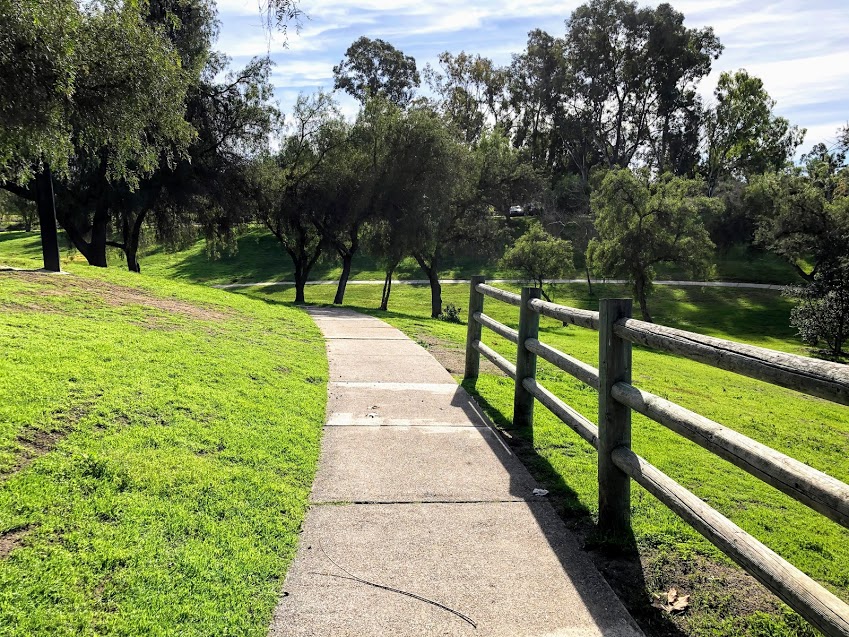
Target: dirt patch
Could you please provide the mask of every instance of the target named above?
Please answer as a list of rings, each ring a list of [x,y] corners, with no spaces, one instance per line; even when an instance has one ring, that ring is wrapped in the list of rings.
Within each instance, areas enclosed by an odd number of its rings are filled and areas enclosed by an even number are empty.
[[[177,299],[158,297],[144,290],[122,286],[95,279],[76,277],[72,275],[58,276],[32,272],[13,272],[4,276],[13,276],[22,280],[38,284],[42,289],[38,289],[38,295],[46,297],[55,296],[62,296],[70,292],[78,292],[95,295],[109,306],[116,307],[128,305],[140,305],[200,320],[223,320],[233,316],[230,312],[217,308],[185,302]],[[43,306],[34,301],[18,304],[22,307],[29,307],[35,305],[35,309],[43,311],[51,311],[49,304]]]
[[[29,526],[24,527],[0,534],[0,559],[5,559],[16,548],[20,545],[23,538],[30,530]]]
[[[646,634],[661,637],[678,637],[692,633],[690,622],[706,613],[716,616],[746,618],[757,612],[780,614],[780,601],[754,578],[738,567],[718,562],[702,555],[694,555],[684,558],[669,549],[645,549],[625,555],[611,555],[608,551],[591,549],[588,553],[596,566]],[[670,613],[661,607],[666,600],[666,592],[675,588],[680,596],[689,595],[689,607],[681,613]],[[576,531],[586,540],[591,527],[587,526]]]
[[[53,450],[61,439],[65,436],[70,429],[46,431],[26,428],[17,436],[17,441],[21,448],[16,460],[12,466],[4,472],[0,472],[0,478],[4,478],[21,471],[38,458]]]
[[[428,334],[420,333],[416,337],[416,341],[428,350],[447,371],[453,375],[463,375],[465,368],[465,349],[452,342],[440,339]],[[501,374],[500,370],[486,358],[481,355],[480,364],[480,373],[495,374]]]

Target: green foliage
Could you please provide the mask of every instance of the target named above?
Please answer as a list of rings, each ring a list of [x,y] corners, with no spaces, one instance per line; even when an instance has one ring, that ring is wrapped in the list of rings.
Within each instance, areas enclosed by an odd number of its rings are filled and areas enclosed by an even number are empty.
[[[849,196],[839,196],[829,200],[823,187],[814,179],[794,171],[761,175],[753,179],[746,192],[746,202],[758,222],[756,238],[760,244],[787,260],[805,280],[812,281],[819,274],[826,276],[839,272],[841,262],[849,259]],[[812,267],[809,272],[802,267],[802,263],[811,263]]]
[[[0,631],[10,637],[93,635],[265,635],[285,572],[294,555],[316,465],[325,407],[327,370],[323,342],[313,322],[299,311],[214,290],[126,272],[94,270],[70,264],[66,276],[5,273],[0,281],[0,374],[0,535],[19,538],[0,562]]]
[[[783,168],[803,140],[806,131],[790,124],[786,119],[772,114],[776,103],[768,94],[761,80],[742,70],[735,73],[723,72],[720,76],[714,94],[716,103],[705,112],[704,135],[707,154],[704,169],[708,190],[711,194],[721,178],[728,175],[740,178]]]
[[[588,127],[596,146],[595,151],[607,167],[627,167],[639,151],[646,149],[659,172],[675,169],[685,173],[695,160],[697,139],[687,134],[693,129],[691,113],[697,110],[696,84],[710,72],[712,60],[723,50],[711,28],[699,30],[684,27],[684,16],[668,4],[639,8],[637,3],[618,0],[592,0],[575,10],[567,23],[567,32],[564,44],[569,91],[581,117],[581,125]]]
[[[492,60],[478,55],[471,55],[464,52],[454,55],[446,51],[437,56],[441,71],[426,65],[425,76],[431,88],[439,97],[439,108],[460,131],[466,142],[475,143],[488,130],[500,129],[504,131],[507,126],[510,111],[508,84],[510,77],[507,69],[495,66]]]
[[[442,313],[440,314],[439,319],[448,323],[463,324],[462,315],[462,308],[448,303],[443,309]]]
[[[501,262],[504,267],[520,271],[526,278],[536,283],[542,291],[545,279],[563,278],[573,271],[573,257],[572,246],[570,242],[554,237],[547,232],[539,222],[534,222],[527,231],[505,254]],[[543,291],[544,295],[550,300],[547,294]]]
[[[32,174],[32,162],[44,160],[59,169],[66,167],[72,144],[72,126],[69,116],[75,94],[82,34],[81,27],[84,17],[74,0],[0,0],[0,181],[25,182]]]
[[[82,8],[76,3],[51,0],[45,3],[26,1],[0,12],[0,35],[3,51],[26,50],[28,55],[14,55],[3,67],[0,112],[17,113],[4,122],[0,138],[0,180],[26,184],[42,161],[49,161],[59,174],[63,174],[73,153],[96,157],[104,164],[105,175],[112,180],[125,180],[132,185],[155,169],[162,155],[169,161],[183,153],[195,134],[183,117],[188,78],[179,58],[160,28],[145,21],[145,3],[94,2]],[[20,82],[34,90],[31,94],[20,91]]]
[[[647,295],[651,288],[656,265],[662,263],[673,263],[699,276],[709,272],[714,247],[704,226],[702,216],[717,209],[722,203],[701,195],[703,188],[701,181],[663,175],[654,182],[645,182],[628,170],[619,169],[608,172],[592,196],[592,205],[598,237],[590,242],[587,253],[588,261],[605,275],[625,275],[631,283],[645,320],[652,320],[647,305]]]
[[[812,346],[817,346],[823,341],[828,347],[827,354],[838,357],[846,355],[842,347],[849,339],[849,273],[845,273],[839,285],[835,280],[826,285],[818,279],[806,286],[788,290],[788,295],[797,301],[797,306],[791,311],[790,324],[797,329],[800,337],[804,342]]]
[[[344,59],[333,68],[336,89],[342,89],[364,104],[369,97],[377,97],[388,100],[392,104],[404,106],[412,100],[414,88],[420,86],[420,78],[414,57],[405,55],[388,42],[378,38],[373,40],[363,35],[352,43],[346,51]]]

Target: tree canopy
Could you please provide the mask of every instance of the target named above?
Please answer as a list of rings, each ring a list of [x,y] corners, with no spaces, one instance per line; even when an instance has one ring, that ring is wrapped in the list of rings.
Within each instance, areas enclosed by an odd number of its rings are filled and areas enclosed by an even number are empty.
[[[592,207],[599,236],[591,241],[587,253],[588,260],[606,275],[623,275],[627,277],[639,302],[644,321],[652,321],[647,300],[655,272],[654,267],[661,263],[673,263],[689,271],[694,275],[704,275],[710,270],[713,246],[702,220],[703,213],[722,205],[719,201],[703,196],[703,184],[699,181],[665,174],[653,181],[648,181],[625,169],[615,169],[608,172],[592,196]]]

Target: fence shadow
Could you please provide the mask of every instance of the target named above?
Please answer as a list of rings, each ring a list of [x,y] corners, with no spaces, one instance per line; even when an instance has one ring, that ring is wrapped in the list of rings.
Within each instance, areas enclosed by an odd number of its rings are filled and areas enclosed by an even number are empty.
[[[550,492],[546,499],[562,522],[576,535],[580,545],[646,635],[653,637],[686,637],[664,611],[653,606],[651,592],[648,587],[634,534],[613,540],[600,535],[590,510],[551,462],[535,449],[533,427],[523,428],[513,427],[511,414],[505,414],[478,391],[475,379],[462,381],[461,388],[479,407],[492,426],[497,430],[496,435],[506,442],[516,457],[538,483]],[[539,508],[532,507],[542,530],[547,536],[567,575],[575,568],[568,561],[568,555],[558,550],[559,538],[550,532],[550,522]],[[513,476],[517,493],[524,483],[520,476]],[[493,451],[500,459],[503,455],[493,444]],[[593,601],[586,599],[587,606],[593,613]]]

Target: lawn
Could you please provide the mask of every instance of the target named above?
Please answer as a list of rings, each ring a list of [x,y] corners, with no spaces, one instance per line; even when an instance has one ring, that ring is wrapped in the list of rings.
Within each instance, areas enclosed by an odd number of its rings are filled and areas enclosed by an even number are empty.
[[[745,635],[774,636],[811,634],[808,627],[649,494],[635,485],[633,496],[634,532],[641,562],[637,578],[625,578],[601,556],[600,566],[650,635]],[[637,348],[634,353],[634,383],[702,414],[845,481],[849,481],[849,408],[668,355]],[[633,431],[636,451],[843,599],[849,599],[849,531],[646,418],[634,414]],[[466,383],[536,476],[544,481],[563,517],[593,545],[592,520],[597,508],[596,462],[594,450],[538,404],[533,431],[511,428],[513,382],[487,366],[476,384]],[[657,322],[716,336],[795,353],[806,353],[788,325],[790,302],[773,291],[658,287],[651,301]],[[349,287],[345,304],[389,321],[432,350],[454,374],[461,374],[465,326],[430,319],[429,292],[427,286],[404,286],[393,289],[389,312],[376,312],[381,290],[376,286]],[[597,333],[543,318],[541,340],[597,366]],[[538,376],[543,384],[595,422],[598,395],[592,390],[541,360]],[[646,605],[647,593],[662,593],[672,587],[693,594],[691,607],[686,614],[671,618]],[[556,302],[596,310],[598,301],[587,294],[585,286],[570,285],[553,288]],[[516,327],[518,309],[486,298],[485,311],[503,323]],[[245,291],[245,295],[290,303],[292,289],[264,288]],[[444,302],[467,308],[468,286],[444,286]],[[484,341],[515,361],[515,346],[485,330]],[[332,300],[333,286],[317,286],[307,289],[309,302],[326,303]],[[602,296],[628,295],[622,288],[597,286]]]
[[[151,245],[143,250],[140,260],[143,273],[196,282],[218,284],[269,281],[290,281],[294,279],[292,263],[271,234],[256,228],[245,231],[237,240],[235,252],[216,259],[209,259],[203,239],[177,250]],[[789,265],[774,255],[738,246],[715,256],[716,267],[710,278],[716,280],[785,284],[799,282]],[[440,276],[447,279],[466,278],[476,274],[485,274],[491,278],[516,278],[518,273],[500,267],[497,254],[479,254],[464,250],[445,256]],[[22,267],[37,267],[40,257],[40,240],[37,233],[3,232],[0,236],[0,264]],[[354,258],[352,280],[383,280],[384,272],[375,259],[361,253]],[[312,280],[336,280],[341,272],[341,265],[334,253],[323,256],[311,273]],[[406,258],[394,273],[397,279],[426,279],[425,275],[412,258]],[[501,251],[515,239],[524,227],[526,220],[520,218],[504,229]],[[672,266],[660,266],[657,275],[660,279],[688,280],[692,277]],[[110,249],[109,261],[117,267],[125,267],[120,251]],[[81,262],[82,256],[68,249],[63,236],[63,258]],[[575,278],[583,278],[583,271],[574,271]]]
[[[71,275],[0,272],[0,546],[0,634],[7,636],[150,635],[265,635],[286,569],[293,556],[317,460],[325,408],[327,371],[323,340],[309,316],[291,307],[155,277],[70,265]]]

